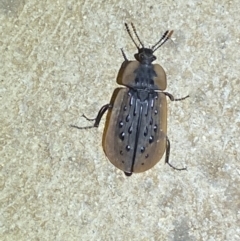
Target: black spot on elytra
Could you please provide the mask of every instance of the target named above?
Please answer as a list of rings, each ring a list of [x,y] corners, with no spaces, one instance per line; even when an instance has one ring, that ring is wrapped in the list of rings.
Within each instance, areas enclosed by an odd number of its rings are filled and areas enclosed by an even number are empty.
[[[154,132],[158,131],[157,130],[157,125],[155,124],[153,128]]]
[[[128,150],[129,152],[131,148],[128,144],[126,147],[127,152]]]
[[[141,153],[144,153],[145,149],[145,147],[141,147],[140,151],[141,149]]]
[[[149,156],[149,154],[147,154],[146,153],[145,158],[148,158]]]
[[[133,129],[133,127],[131,125],[128,130],[128,133],[131,134]]]
[[[152,125],[153,123],[153,118],[151,117],[149,124]]]
[[[147,136],[148,132],[148,127],[145,127],[144,134],[145,138]]]
[[[123,122],[121,120],[119,123],[119,128],[123,127]]]
[[[121,132],[119,136],[119,137],[123,142],[125,135],[125,133],[123,132]]]
[[[154,137],[151,135],[149,138],[149,142],[150,144],[154,141]]]
[[[130,115],[127,115],[126,118],[126,122],[129,122],[130,118]]]

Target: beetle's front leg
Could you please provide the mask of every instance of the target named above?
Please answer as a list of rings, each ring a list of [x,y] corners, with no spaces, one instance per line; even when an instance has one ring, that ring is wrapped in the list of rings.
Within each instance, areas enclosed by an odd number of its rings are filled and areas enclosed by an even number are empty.
[[[167,96],[168,96],[171,101],[180,101],[185,99],[191,96],[188,95],[184,97],[175,99],[173,95],[167,92],[161,92],[163,93]]]
[[[128,62],[128,60],[125,53],[124,52],[122,47],[121,50],[124,60]]]

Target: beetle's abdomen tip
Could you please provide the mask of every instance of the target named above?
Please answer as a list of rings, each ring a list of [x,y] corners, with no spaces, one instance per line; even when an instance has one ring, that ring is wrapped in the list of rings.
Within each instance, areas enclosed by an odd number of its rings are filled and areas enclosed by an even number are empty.
[[[125,172],[124,172],[126,176],[131,176],[132,175],[132,171],[131,173]]]

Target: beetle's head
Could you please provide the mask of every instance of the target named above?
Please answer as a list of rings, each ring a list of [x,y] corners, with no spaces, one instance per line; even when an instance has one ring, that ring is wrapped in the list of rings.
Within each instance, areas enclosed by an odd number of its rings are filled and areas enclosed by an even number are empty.
[[[156,44],[151,47],[153,48],[145,48],[137,33],[135,28],[133,24],[131,22],[131,24],[133,31],[141,46],[141,48],[139,48],[131,33],[131,32],[127,24],[125,23],[126,28],[129,35],[133,42],[137,48],[138,49],[138,53],[134,55],[137,61],[138,61],[141,63],[149,63],[149,64],[155,60],[156,58],[153,54],[156,50],[162,46],[171,36],[173,32],[173,30],[169,31],[166,31],[164,34]]]
[[[156,61],[156,57],[153,54],[153,50],[148,48],[143,48],[145,47],[138,49],[138,54],[137,52],[134,56],[136,60],[143,64],[151,64],[155,59]]]

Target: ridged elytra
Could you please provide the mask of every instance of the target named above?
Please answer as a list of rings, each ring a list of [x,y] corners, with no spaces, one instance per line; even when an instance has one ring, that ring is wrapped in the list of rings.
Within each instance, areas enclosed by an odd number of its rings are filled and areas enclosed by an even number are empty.
[[[138,46],[127,24],[125,23],[126,29],[130,37],[139,51],[134,56],[136,60],[130,62],[121,48],[124,60],[117,77],[117,83],[126,87],[116,88],[110,102],[100,109],[96,118],[90,119],[83,115],[88,121],[95,121],[94,125],[85,127],[71,126],[80,129],[85,129],[98,127],[103,114],[108,110],[107,124],[105,127],[103,138],[103,144],[104,150],[110,162],[129,176],[133,173],[138,173],[146,171],[153,167],[162,157],[166,150],[165,163],[177,170],[186,170],[186,168],[176,168],[169,163],[170,149],[170,142],[167,136],[167,106],[166,95],[172,101],[178,101],[186,99],[189,95],[182,98],[176,99],[169,93],[164,91],[167,85],[165,70],[158,64],[151,64],[157,58],[152,54],[165,43],[171,36],[173,31],[166,31],[157,43],[150,48],[145,48],[137,33],[133,24],[131,24],[135,36],[139,42],[141,47]]]

